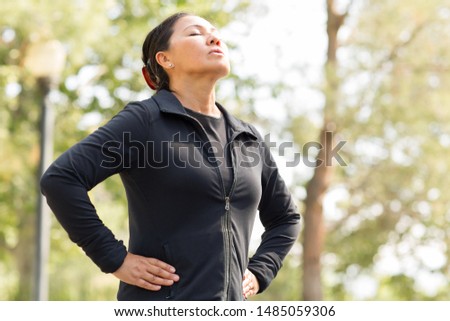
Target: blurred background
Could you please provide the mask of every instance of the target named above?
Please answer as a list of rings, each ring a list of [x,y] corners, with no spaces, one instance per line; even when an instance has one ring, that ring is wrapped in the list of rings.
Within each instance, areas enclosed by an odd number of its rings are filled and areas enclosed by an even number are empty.
[[[42,202],[37,183],[40,174],[50,161],[107,121],[130,101],[144,99],[153,94],[141,77],[140,49],[147,32],[167,16],[177,11],[187,11],[203,16],[219,28],[231,51],[232,74],[219,83],[217,97],[232,113],[254,124],[278,146],[271,149],[303,215],[302,233],[277,277],[265,293],[254,298],[262,300],[450,300],[450,198],[448,178],[450,167],[450,0],[280,0],[212,1],[166,0],[51,0],[3,0],[0,9],[0,300],[114,300],[119,281],[112,276],[103,274],[68,237]],[[94,188],[89,194],[102,219],[120,239],[127,240],[127,205],[120,179],[115,176]],[[256,249],[262,228],[256,224],[251,251]]]

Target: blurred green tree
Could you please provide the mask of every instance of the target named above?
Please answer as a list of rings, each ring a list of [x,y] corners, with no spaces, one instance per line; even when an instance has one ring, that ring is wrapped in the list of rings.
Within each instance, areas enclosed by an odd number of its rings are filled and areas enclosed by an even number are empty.
[[[450,299],[447,289],[450,276],[449,248],[450,232],[448,225],[450,218],[447,184],[444,178],[450,167],[450,110],[446,107],[449,103],[449,74],[450,48],[447,39],[450,34],[450,20],[449,1],[354,1],[347,17],[345,7],[352,1],[327,1],[329,49],[334,47],[334,56],[328,53],[321,90],[324,97],[322,128],[317,128],[307,115],[293,111],[297,115],[286,128],[300,147],[312,136],[305,128],[315,128],[316,135],[331,130],[336,138],[347,143],[340,152],[348,166],[316,167],[309,182],[296,181],[297,187],[306,190],[304,238],[303,285],[303,299],[432,299]],[[345,10],[330,11],[334,2]],[[339,30],[337,34],[330,33],[330,25]],[[315,273],[310,273],[313,264]],[[310,224],[314,218],[317,224]],[[328,209],[323,208],[328,201]]]
[[[143,0],[129,1],[113,0],[69,1],[57,0],[53,1],[5,0],[0,8],[0,88],[0,102],[3,106],[0,111],[0,266],[1,300],[31,300],[35,232],[35,208],[37,193],[37,168],[39,160],[38,122],[39,118],[39,95],[33,78],[23,67],[23,61],[29,44],[39,40],[56,39],[63,43],[68,53],[68,60],[59,88],[50,94],[57,111],[55,135],[55,156],[67,149],[117,112],[130,100],[148,97],[150,93],[140,76],[140,55],[141,45],[148,31],[165,17],[177,11],[188,11],[203,16],[221,28],[236,19],[242,19],[249,5],[249,1],[239,1],[232,4],[224,0],[210,1],[161,1]],[[98,272],[76,246],[71,243],[57,223],[52,226],[50,278],[50,300],[65,300],[114,299],[117,281]],[[98,207],[99,213],[109,213],[102,219],[125,240],[127,226],[125,198],[119,179],[114,177],[91,192],[91,196]]]
[[[448,293],[443,297],[450,276],[449,243],[450,198],[445,192],[447,185],[442,178],[450,168],[449,120],[450,110],[444,107],[449,103],[449,70],[450,46],[443,40],[450,35],[449,1],[409,1],[370,1],[361,7],[361,14],[347,41],[347,45],[341,55],[350,57],[342,72],[347,75],[343,85],[343,95],[347,97],[338,110],[342,138],[348,141],[346,148],[349,166],[342,168],[335,185],[346,189],[348,193],[341,220],[330,224],[329,251],[338,256],[335,267],[338,278],[348,277],[351,265],[355,265],[359,276],[366,275],[375,280],[379,290],[363,298],[388,299],[381,289],[389,287],[385,280],[391,278],[393,290],[399,282],[404,281],[404,293],[397,298],[411,300],[424,298],[449,299]],[[412,287],[414,291],[406,291]]]

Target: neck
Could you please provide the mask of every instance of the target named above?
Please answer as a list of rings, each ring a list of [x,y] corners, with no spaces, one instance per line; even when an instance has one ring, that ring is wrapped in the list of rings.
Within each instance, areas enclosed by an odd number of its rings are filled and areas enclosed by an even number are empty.
[[[176,81],[171,82],[170,88],[173,93],[181,103],[185,107],[200,113],[216,117],[220,116],[220,111],[215,104],[215,82],[207,81],[203,81],[200,79],[173,79]]]

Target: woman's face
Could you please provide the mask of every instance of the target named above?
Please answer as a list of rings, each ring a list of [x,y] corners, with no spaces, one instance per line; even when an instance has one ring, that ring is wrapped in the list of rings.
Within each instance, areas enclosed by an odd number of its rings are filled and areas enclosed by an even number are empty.
[[[221,41],[217,30],[209,22],[202,18],[197,16],[185,16],[177,21],[174,26],[173,33],[170,39],[169,49],[165,51],[162,60],[166,60],[165,68],[169,67],[167,70],[171,79],[178,76],[209,76],[213,79],[216,80],[229,74],[230,68],[227,46]],[[170,63],[174,65],[170,69]]]

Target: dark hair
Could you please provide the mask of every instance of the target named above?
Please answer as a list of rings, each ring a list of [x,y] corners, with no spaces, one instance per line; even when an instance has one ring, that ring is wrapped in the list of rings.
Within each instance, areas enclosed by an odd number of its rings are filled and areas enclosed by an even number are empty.
[[[184,12],[180,12],[172,15],[167,18],[152,30],[147,35],[142,48],[142,60],[147,69],[151,79],[157,90],[165,89],[169,90],[169,78],[163,67],[156,61],[156,52],[167,50],[169,47],[169,41],[173,33],[173,26],[180,18],[192,15]]]

